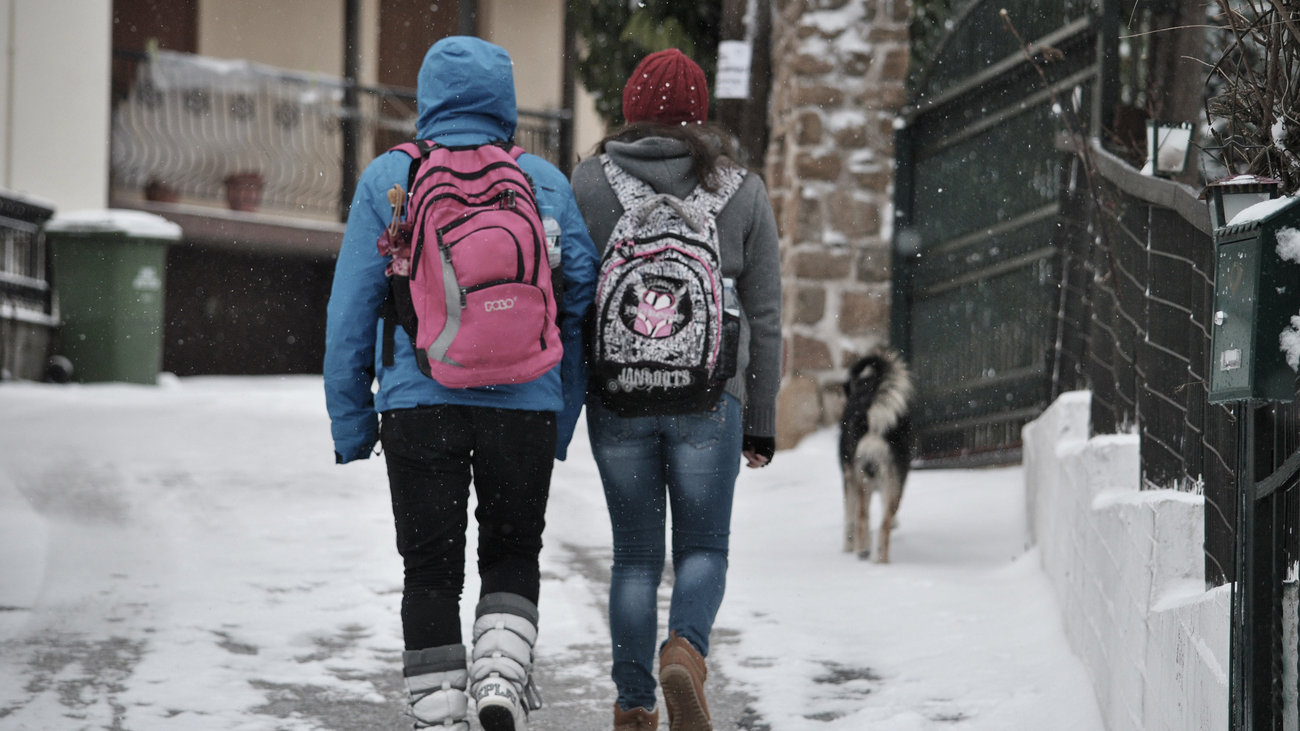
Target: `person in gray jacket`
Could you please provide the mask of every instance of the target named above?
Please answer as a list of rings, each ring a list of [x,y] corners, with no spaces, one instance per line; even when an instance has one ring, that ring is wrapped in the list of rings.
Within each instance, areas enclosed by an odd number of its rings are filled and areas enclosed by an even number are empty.
[[[671,508],[674,582],[668,621],[669,637],[660,647],[659,681],[672,731],[705,731],[712,728],[703,688],[710,634],[725,588],[733,492],[742,457],[749,467],[763,467],[773,458],[776,402],[781,375],[781,278],[777,227],[764,184],[758,174],[746,173],[742,183],[716,217],[723,277],[734,279],[742,311],[737,370],[714,408],[687,414],[618,415],[604,405],[595,387],[589,387],[587,426],[611,518],[614,548],[609,607],[613,658],[612,676],[618,691],[614,712],[615,731],[640,731],[657,728],[656,683],[653,666],[657,640],[657,592],[664,564],[666,515]],[[638,66],[623,91],[623,114],[629,124],[598,144],[599,155],[581,161],[571,177],[575,196],[595,244],[603,251],[623,209],[607,177],[601,155],[658,192],[684,198],[697,186],[715,190],[722,170],[737,163],[726,153],[736,145],[724,132],[707,125],[708,89],[701,68],[675,48],[648,55]]]

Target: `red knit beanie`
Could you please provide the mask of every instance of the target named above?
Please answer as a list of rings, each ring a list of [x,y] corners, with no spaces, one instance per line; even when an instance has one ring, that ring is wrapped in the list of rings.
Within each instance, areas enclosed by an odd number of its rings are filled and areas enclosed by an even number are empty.
[[[706,121],[709,97],[705,74],[697,64],[676,48],[670,48],[647,55],[637,66],[624,89],[622,107],[625,120],[629,123],[648,121],[664,124],[699,123]]]

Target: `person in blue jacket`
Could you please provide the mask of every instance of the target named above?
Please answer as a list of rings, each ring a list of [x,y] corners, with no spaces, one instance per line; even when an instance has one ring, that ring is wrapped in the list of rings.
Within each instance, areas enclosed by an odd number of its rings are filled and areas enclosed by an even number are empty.
[[[598,256],[565,175],[545,159],[525,152],[517,161],[533,182],[540,208],[560,222],[564,289],[558,312],[563,348],[561,364],[531,382],[458,389],[445,387],[421,373],[408,336],[398,326],[391,365],[384,365],[382,309],[389,289],[385,273],[389,259],[378,252],[377,240],[393,216],[387,193],[396,183],[406,188],[411,156],[391,150],[375,158],[361,175],[349,214],[328,305],[324,385],[337,463],[370,458],[379,443],[386,461],[399,550],[405,569],[401,614],[404,637],[404,673],[417,729],[434,726],[467,731],[471,708],[486,731],[524,731],[528,712],[541,704],[531,681],[532,651],[537,635],[540,551],[553,459],[564,459],[586,392],[582,322],[593,297]],[[505,49],[473,37],[449,37],[429,48],[418,76],[418,136],[450,147],[513,139],[518,121],[512,62]],[[470,483],[477,496],[478,566],[482,586],[468,655],[462,636],[460,613]]]

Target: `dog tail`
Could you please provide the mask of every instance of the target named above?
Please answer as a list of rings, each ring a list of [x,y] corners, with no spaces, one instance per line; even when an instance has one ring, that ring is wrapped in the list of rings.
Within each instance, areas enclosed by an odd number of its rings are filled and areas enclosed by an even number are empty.
[[[909,370],[899,354],[891,349],[879,349],[878,354],[881,383],[868,410],[869,428],[873,433],[884,434],[895,428],[907,413],[914,394],[914,385]]]

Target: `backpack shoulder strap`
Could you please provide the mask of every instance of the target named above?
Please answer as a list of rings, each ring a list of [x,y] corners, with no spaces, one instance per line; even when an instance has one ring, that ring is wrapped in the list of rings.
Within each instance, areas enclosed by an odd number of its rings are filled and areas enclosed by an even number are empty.
[[[633,211],[641,202],[655,195],[654,191],[649,184],[630,174],[610,158],[608,154],[601,154],[600,159],[608,181],[619,200],[625,212]]]
[[[744,168],[733,164],[726,164],[717,172],[720,179],[718,189],[710,192],[698,184],[684,200],[702,206],[713,218],[717,215],[739,188],[747,174]],[[630,211],[639,203],[656,195],[651,186],[627,172],[611,160],[607,154],[602,154],[600,158],[608,180],[625,211]]]
[[[424,141],[415,140],[401,143],[390,148],[389,151],[395,151],[404,153],[413,158],[417,158],[422,156],[426,149],[420,143]]]
[[[390,147],[389,151],[403,152],[412,158],[408,173],[406,189],[409,193],[415,181],[419,166],[425,156],[431,151],[440,146],[430,140],[412,140]]]
[[[382,306],[381,317],[383,321],[383,336],[381,350],[382,364],[387,367],[394,365],[395,333],[399,318],[392,281]],[[419,166],[426,155],[438,145],[429,140],[412,140],[393,146],[388,150],[404,153],[412,158],[408,172],[406,190],[409,194],[418,173]]]
[[[702,186],[697,186],[686,199],[695,202],[704,207],[715,218],[742,184],[747,174],[746,170],[738,165],[730,164],[725,164],[718,170],[719,184],[716,191],[708,191]]]

